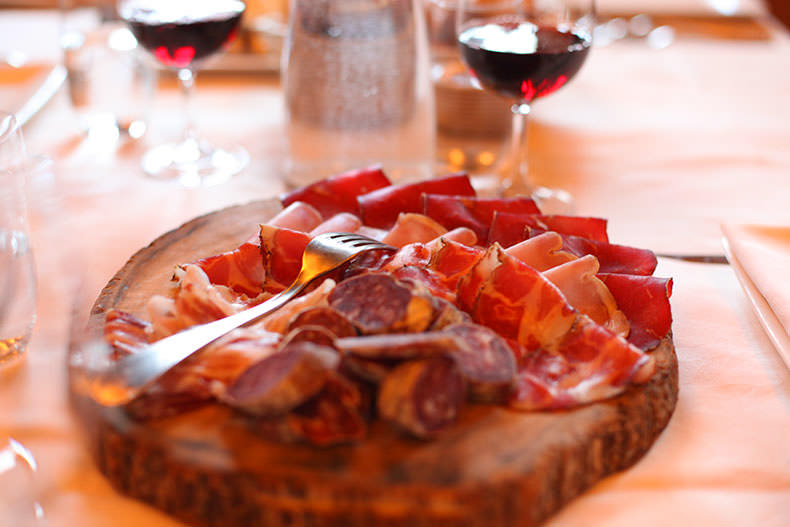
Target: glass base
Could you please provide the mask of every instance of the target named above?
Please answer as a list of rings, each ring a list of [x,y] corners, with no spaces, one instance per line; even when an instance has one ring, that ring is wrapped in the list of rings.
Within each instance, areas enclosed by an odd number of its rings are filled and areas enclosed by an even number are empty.
[[[472,184],[479,196],[487,197],[506,197],[529,196],[535,201],[543,214],[550,215],[569,215],[573,214],[575,207],[574,199],[570,193],[564,190],[545,187],[530,187],[525,184],[515,185],[510,178],[504,178],[499,174],[487,174],[485,175],[475,175],[471,177]]]
[[[142,167],[145,173],[154,178],[166,180],[175,180],[187,187],[210,186],[226,181],[249,165],[249,155],[243,148],[238,146],[227,149],[217,148],[201,140],[189,138],[179,143],[171,143],[158,146],[147,151],[142,160]]]

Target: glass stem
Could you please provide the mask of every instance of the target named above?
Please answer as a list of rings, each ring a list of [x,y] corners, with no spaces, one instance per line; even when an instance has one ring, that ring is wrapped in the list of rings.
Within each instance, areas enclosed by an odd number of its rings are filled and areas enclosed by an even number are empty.
[[[529,173],[527,140],[528,134],[527,118],[530,112],[530,105],[526,103],[522,102],[511,105],[512,117],[512,127],[509,181],[505,181],[505,191],[509,194],[531,194],[533,188],[529,181],[528,173]]]
[[[184,68],[179,70],[177,75],[179,80],[179,84],[181,89],[183,102],[183,110],[185,122],[184,127],[184,141],[196,140],[196,136],[192,108],[192,96],[195,79],[196,74],[189,68]]]

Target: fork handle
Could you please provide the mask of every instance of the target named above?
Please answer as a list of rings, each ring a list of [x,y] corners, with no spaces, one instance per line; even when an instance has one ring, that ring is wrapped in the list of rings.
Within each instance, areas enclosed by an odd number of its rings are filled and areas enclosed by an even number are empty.
[[[206,346],[233,330],[255,322],[281,307],[303,289],[306,284],[297,280],[291,287],[260,304],[213,322],[195,326],[155,342],[141,351],[128,356],[114,364],[112,368],[95,380],[91,390],[98,399],[104,399],[101,404],[110,405],[124,404],[132,399],[143,389],[151,384],[175,366]]]

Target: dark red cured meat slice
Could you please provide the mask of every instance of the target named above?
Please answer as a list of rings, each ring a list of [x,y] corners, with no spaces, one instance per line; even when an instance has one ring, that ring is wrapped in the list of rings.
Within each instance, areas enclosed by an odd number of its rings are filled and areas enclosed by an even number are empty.
[[[358,196],[360,215],[364,224],[371,227],[388,229],[395,224],[399,214],[404,212],[423,213],[422,194],[440,194],[474,196],[475,192],[466,174],[455,174],[449,176],[413,183],[393,185]]]
[[[577,236],[597,241],[608,242],[607,227],[607,220],[601,218],[573,216],[526,214],[514,214],[502,212],[497,212],[494,217],[487,236],[489,243],[497,242],[504,247],[509,247],[529,237],[529,229],[536,229],[542,232],[550,231]]]
[[[563,249],[579,257],[590,254],[597,258],[600,264],[599,273],[606,273],[631,274],[638,275],[652,275],[657,265],[657,259],[654,253],[650,250],[596,241],[572,235],[560,234],[563,240]],[[530,230],[530,237],[542,233],[542,230]]]
[[[671,329],[672,317],[669,299],[672,293],[673,283],[672,279],[645,276],[603,273],[597,276],[606,284],[614,297],[619,309],[625,314],[631,325],[628,341],[644,350],[649,350],[655,348]]]
[[[369,359],[347,354],[341,360],[340,371],[349,376],[369,383],[378,384],[385,378],[394,367],[402,361]]]
[[[326,328],[318,326],[303,326],[290,330],[285,336],[280,343],[280,350],[292,343],[301,342],[309,342],[332,348],[335,348],[335,335]]]
[[[342,212],[348,212],[358,214],[357,196],[391,185],[389,180],[383,172],[380,167],[370,167],[363,169],[338,174],[286,194],[281,197],[282,206],[286,207],[295,201],[303,201],[315,207],[325,219]]]
[[[469,383],[470,395],[474,400],[488,402],[499,402],[507,400],[514,382],[516,373],[516,363],[513,353],[505,340],[492,330],[473,323],[466,323],[448,326],[444,332],[457,337],[458,347],[453,351],[452,356],[456,361],[460,371],[464,377]]]
[[[511,198],[491,198],[456,196],[449,196],[437,194],[424,194],[423,199],[423,213],[436,221],[448,229],[453,229],[459,227],[466,227],[472,229],[478,237],[478,244],[486,245],[489,229],[494,217],[495,212],[504,212],[522,214],[536,214],[541,213],[532,199],[523,197]]]
[[[365,410],[363,397],[357,385],[339,375],[333,375],[328,381],[320,394],[294,411],[290,417],[300,436],[313,445],[325,447],[338,444],[351,443],[364,439],[367,431],[367,426],[362,414]]]
[[[305,310],[297,314],[289,323],[288,331],[303,327],[322,327],[328,331],[337,338],[350,337],[355,336],[357,333],[354,327],[348,319],[334,309],[324,306],[317,306]]]
[[[261,225],[260,236],[260,250],[263,264],[266,274],[264,284],[264,288],[267,292],[278,293],[291,284],[298,274],[301,267],[302,256],[310,238],[307,234],[289,229]]]
[[[132,353],[138,350],[149,342],[148,332],[152,324],[130,313],[115,309],[111,309],[107,311],[103,332],[104,334],[104,340],[112,347],[113,351],[112,358],[117,359]]]
[[[337,339],[336,346],[343,352],[366,359],[389,360],[404,360],[450,354],[458,347],[459,343],[453,334],[445,332],[425,332],[421,333],[386,334]]]
[[[241,294],[246,295],[251,298],[255,297],[262,292],[265,278],[265,274],[261,250],[258,244],[248,242],[243,244],[234,250],[199,260],[195,262],[206,274],[212,284],[226,286]]]
[[[429,329],[434,331],[443,329],[454,324],[472,322],[471,316],[457,308],[453,303],[438,296],[435,300],[437,308],[436,310],[437,314]]]
[[[328,298],[329,305],[345,317],[363,334],[389,333],[402,331],[417,332],[424,331],[430,324],[435,316],[432,299],[427,295],[413,294],[409,287],[388,275],[377,273],[370,273],[357,276],[341,282],[333,289]]]
[[[291,443],[302,442],[321,447],[350,443],[364,439],[368,427],[362,415],[366,411],[365,402],[358,385],[339,375],[333,375],[327,381],[323,389],[314,397],[288,414],[267,418],[257,418],[254,423],[254,427],[259,435],[272,440]]]
[[[465,385],[455,361],[447,357],[416,360],[405,362],[390,372],[381,384],[378,400],[379,415],[400,429],[420,438],[432,437],[455,421],[465,399]]]
[[[252,365],[246,370],[228,387],[224,397],[225,402],[250,414],[262,416],[270,416],[282,414],[302,404],[321,391],[333,371],[337,368],[340,358],[334,349],[307,342],[294,342],[278,352]]]

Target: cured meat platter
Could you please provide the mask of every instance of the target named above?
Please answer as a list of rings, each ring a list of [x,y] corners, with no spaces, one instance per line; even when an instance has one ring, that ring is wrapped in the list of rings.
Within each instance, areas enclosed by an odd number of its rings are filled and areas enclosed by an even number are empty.
[[[334,285],[327,305],[350,318],[363,334],[334,339],[334,346],[364,366],[385,366],[373,412],[349,430],[349,420],[331,413],[337,422],[322,423],[322,434],[303,424],[326,414],[306,414],[311,398],[285,416],[273,417],[272,399],[256,397],[253,404],[235,405],[249,394],[242,379],[261,377],[256,371],[274,368],[273,358],[319,356],[313,335],[305,342],[278,343],[280,353],[257,358],[217,393],[218,377],[213,377],[211,397],[195,397],[192,388],[150,394],[126,407],[103,407],[73,388],[72,400],[84,425],[97,467],[118,490],[196,526],[291,525],[362,526],[375,525],[536,526],[603,477],[633,465],[644,455],[669,421],[677,399],[677,363],[670,331],[655,336],[655,323],[645,329],[626,302],[620,302],[631,323],[629,339],[650,348],[628,372],[609,376],[605,386],[581,392],[578,387],[593,384],[589,375],[568,390],[534,379],[534,365],[517,354],[520,387],[502,399],[500,390],[474,373],[492,361],[465,362],[463,353],[450,354],[452,359],[421,355],[393,367],[391,358],[405,349],[440,346],[455,333],[490,355],[490,337],[474,328],[485,315],[474,315],[474,321],[394,335],[374,331],[360,323],[359,309],[344,310],[344,305],[357,303],[353,289],[383,287],[387,293],[362,311],[368,316],[397,295],[380,275],[363,273]],[[194,261],[213,282],[233,283],[238,298],[248,299],[257,289],[241,296],[248,280],[211,255],[232,255],[234,263],[245,261],[244,248],[260,228],[260,251],[269,247],[265,232],[284,215],[279,201],[259,201],[224,209],[193,220],[163,235],[135,254],[107,285],[93,307],[88,328],[111,336],[115,353],[125,354],[144,328],[148,338],[163,326],[143,322],[157,312],[151,298],[173,298],[175,286],[186,290],[192,270],[176,267]],[[434,394],[468,400],[437,431],[423,409],[404,411],[400,393],[413,397],[428,390],[428,400]],[[270,248],[265,287],[277,291],[278,272]],[[430,382],[410,392],[417,371],[431,363]],[[391,226],[391,221],[369,219],[367,235]],[[309,310],[291,312],[289,328]],[[386,241],[400,245],[391,227]],[[398,284],[411,283],[400,269]],[[519,220],[503,211],[505,224]],[[400,212],[410,212],[408,203],[400,200]],[[270,247],[285,248],[287,237]],[[446,372],[458,369],[464,375],[452,377]],[[320,294],[322,284],[304,297]],[[376,362],[386,348],[388,360]],[[183,388],[186,376],[172,383]],[[608,260],[604,250],[599,250],[601,262]],[[561,223],[568,221],[556,218],[540,220]],[[592,362],[611,365],[611,358]],[[428,204],[424,191],[416,196]],[[434,198],[435,207],[447,200]],[[175,268],[179,286],[172,283]],[[442,236],[451,238],[449,225]],[[270,238],[282,235],[269,229]],[[402,248],[394,258],[405,258]],[[292,427],[283,435],[284,422]]]

